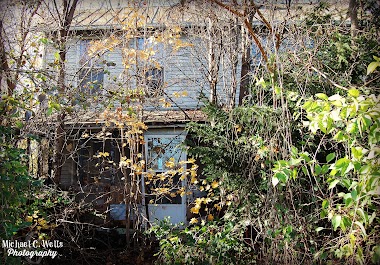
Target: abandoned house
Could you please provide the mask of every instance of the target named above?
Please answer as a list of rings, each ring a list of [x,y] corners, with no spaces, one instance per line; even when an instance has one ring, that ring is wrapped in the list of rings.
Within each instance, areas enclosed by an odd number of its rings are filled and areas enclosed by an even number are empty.
[[[115,0],[103,1],[91,1],[83,0],[70,2],[75,8],[69,6],[63,14],[55,15],[61,4],[54,6],[55,1],[47,1],[42,14],[37,23],[39,31],[37,36],[44,45],[41,67],[48,78],[40,78],[38,97],[40,104],[34,113],[48,113],[37,121],[49,124],[51,129],[40,133],[48,140],[41,142],[41,148],[45,148],[39,164],[44,177],[53,179],[60,188],[77,192],[79,197],[92,202],[99,212],[107,215],[106,223],[111,220],[122,223],[153,222],[170,216],[173,223],[186,222],[190,219],[189,205],[200,192],[192,189],[189,182],[179,173],[195,169],[188,160],[186,149],[182,144],[187,137],[186,124],[191,121],[205,122],[206,118],[201,110],[204,100],[208,100],[227,109],[232,108],[243,101],[247,94],[248,81],[254,77],[246,75],[263,61],[258,48],[241,20],[222,6],[225,1],[218,5],[212,1],[132,1]],[[169,184],[175,186],[170,194],[157,195],[153,191],[167,180],[151,181],[147,179],[150,174],[161,176],[170,169],[175,169]],[[260,5],[261,13],[288,12],[286,1],[275,1],[274,5]],[[253,14],[251,20],[258,34],[266,34],[270,30]],[[293,6],[309,4],[310,1],[297,1]]]
[[[151,1],[148,6],[142,2],[132,3],[114,1],[95,8],[91,1],[85,1],[77,7],[75,21],[70,28],[66,42],[65,83],[66,91],[72,91],[71,98],[76,115],[66,115],[64,125],[64,143],[62,147],[62,163],[59,184],[60,188],[78,191],[80,197],[93,202],[100,213],[107,213],[107,220],[126,222],[127,215],[133,223],[138,218],[143,218],[138,222],[161,220],[170,215],[172,223],[188,222],[190,214],[188,206],[195,194],[189,192],[175,196],[163,195],[159,198],[151,192],[151,184],[147,184],[146,174],[139,175],[135,185],[124,186],[126,181],[131,181],[129,168],[124,172],[120,165],[132,155],[130,143],[125,135],[127,128],[122,129],[113,123],[114,115],[125,115],[129,111],[133,112],[147,127],[139,137],[142,138],[135,152],[144,156],[144,171],[151,170],[157,175],[169,169],[165,166],[171,159],[177,164],[188,159],[185,148],[181,145],[187,136],[185,125],[191,121],[205,122],[205,115],[199,110],[205,97],[226,106],[237,104],[240,74],[239,49],[229,52],[221,45],[207,42],[207,30],[206,21],[193,23],[196,8],[185,17],[178,3],[167,1]],[[48,44],[45,51],[44,66],[49,71],[55,71],[57,56],[57,48]],[[176,184],[175,192],[183,186],[187,190],[188,181],[181,179],[177,173],[172,179]],[[228,48],[229,42],[236,41],[237,36],[221,36]],[[221,29],[212,29],[210,39],[216,34],[221,34]],[[134,210],[127,214],[128,204],[134,204]],[[132,101],[138,97],[138,92],[144,95],[143,100]],[[48,32],[52,38],[58,37],[53,29]],[[230,35],[237,25],[230,25]],[[210,93],[210,83],[215,91]],[[219,63],[223,56],[225,63]]]

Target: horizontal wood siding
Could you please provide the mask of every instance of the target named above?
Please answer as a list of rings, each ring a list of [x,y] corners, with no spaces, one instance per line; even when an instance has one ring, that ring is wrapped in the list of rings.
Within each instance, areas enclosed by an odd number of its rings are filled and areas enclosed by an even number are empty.
[[[158,45],[157,51],[153,58],[164,68],[165,96],[171,105],[169,108],[164,108],[158,98],[146,100],[146,109],[198,109],[202,104],[199,98],[201,93],[208,97],[209,93],[209,84],[207,78],[207,50],[205,44],[198,39],[190,39],[184,37],[182,40],[191,44],[192,46],[182,48],[176,51],[162,45]],[[121,48],[116,48],[104,54],[104,69],[106,73],[104,76],[104,89],[101,93],[104,95],[109,95],[109,91],[119,92],[125,90],[134,89],[136,85],[136,80],[133,74],[134,71],[133,66],[129,69],[125,69]],[[79,39],[73,39],[67,43],[66,78],[66,83],[69,89],[77,89],[78,84],[79,58]],[[221,66],[220,71],[220,75],[217,86],[218,92],[218,98],[220,102],[225,102],[230,95],[231,85],[231,64],[226,62],[225,67]],[[49,45],[46,50],[45,61],[45,67],[53,72],[55,68],[49,65],[54,62],[54,53],[57,51]],[[118,101],[113,103],[115,107],[119,105]],[[240,79],[240,71],[238,71],[237,78]],[[130,74],[125,74],[127,70]],[[176,94],[181,96],[176,98]],[[183,94],[186,90],[187,95]]]

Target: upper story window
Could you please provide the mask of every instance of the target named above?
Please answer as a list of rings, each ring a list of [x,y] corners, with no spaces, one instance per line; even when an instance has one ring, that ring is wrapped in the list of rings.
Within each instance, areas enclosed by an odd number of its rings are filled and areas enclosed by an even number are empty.
[[[163,68],[150,68],[145,70],[145,76],[146,92],[146,96],[149,97],[153,97],[162,96],[163,94]]]
[[[90,39],[83,39],[79,41],[79,60],[78,69],[79,67],[78,76],[78,84],[81,92],[88,94],[98,94],[103,86],[104,80],[104,70],[101,56],[95,55],[89,55],[89,49],[92,43]]]
[[[164,51],[163,45],[156,43],[150,38],[139,37],[136,41],[136,49],[143,54],[144,59],[142,59],[140,65],[139,64],[141,76],[140,80],[142,81],[145,88],[145,93],[146,97],[152,98],[164,95],[163,94],[164,76],[164,69],[160,61]],[[147,54],[151,54],[147,57],[145,55]]]

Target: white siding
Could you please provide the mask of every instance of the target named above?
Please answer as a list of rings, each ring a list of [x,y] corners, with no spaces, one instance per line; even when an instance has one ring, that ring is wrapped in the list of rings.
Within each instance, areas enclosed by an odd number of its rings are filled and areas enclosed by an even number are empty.
[[[153,58],[164,68],[165,96],[171,104],[170,109],[194,109],[199,108],[202,104],[199,98],[202,92],[207,98],[209,94],[209,85],[207,79],[207,51],[203,42],[199,39],[190,39],[182,38],[183,41],[191,43],[193,45],[174,51],[169,47],[165,47],[161,44],[156,47],[156,53]],[[119,47],[107,52],[102,58],[109,64],[104,64],[104,70],[108,73],[104,75],[104,88],[103,95],[107,94],[109,90],[119,92],[128,89],[133,89],[136,85],[136,80],[133,75],[134,69],[126,70],[123,63],[122,48]],[[67,43],[66,78],[66,84],[74,89],[78,86],[79,54],[79,39],[73,39]],[[218,84],[218,101],[226,104],[231,85],[231,63],[226,61],[220,68]],[[148,109],[164,109],[158,98],[147,100],[145,106]],[[55,50],[48,46],[45,58],[45,64],[49,69],[49,63],[54,62],[54,54]],[[240,77],[240,71],[237,72],[238,81]],[[179,93],[181,97],[175,97],[175,93]],[[185,91],[187,92],[186,97],[181,93]],[[118,106],[117,101],[114,106]],[[227,55],[224,60],[228,59]]]

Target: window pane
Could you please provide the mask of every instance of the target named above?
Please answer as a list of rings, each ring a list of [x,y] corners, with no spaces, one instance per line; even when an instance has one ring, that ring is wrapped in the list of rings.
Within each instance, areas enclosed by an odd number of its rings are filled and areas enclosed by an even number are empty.
[[[170,169],[164,165],[173,157],[176,167],[178,162],[185,158],[185,154],[180,145],[183,141],[183,137],[179,136],[172,137],[168,136],[157,137],[151,136],[146,136],[147,146],[147,169],[153,169],[157,175]],[[169,175],[163,180],[157,179],[146,184],[146,189],[147,199],[149,203],[160,204],[181,204],[183,199],[180,195],[179,189],[183,186],[179,174],[175,174],[174,176]],[[168,192],[160,194],[159,189],[168,190]]]
[[[102,86],[103,86],[104,76],[104,72],[103,67],[102,60],[101,56],[91,56],[87,53],[92,44],[93,46],[93,40],[88,39],[84,39],[79,41],[79,59],[78,66],[80,70],[78,77],[78,82],[80,90],[83,93],[91,95],[99,93]]]
[[[103,69],[91,68],[84,68],[80,73],[79,77],[80,85],[81,92],[88,94],[95,94],[99,92],[103,84],[104,78],[104,74]]]
[[[81,67],[85,66],[86,67],[102,67],[103,65],[102,60],[103,62],[103,60],[102,56],[96,55],[98,54],[90,56],[89,54],[89,50],[94,41],[89,39],[84,39],[86,40],[80,40],[79,45],[79,66]]]
[[[148,70],[147,70],[145,74],[146,84],[147,88],[146,93],[148,97],[154,97],[163,95],[163,69],[161,68],[153,68]]]
[[[174,158],[175,163],[178,163],[182,157],[183,151],[179,145],[184,141],[180,137],[147,137],[147,141],[148,149],[147,151],[148,155],[147,168],[150,168],[156,171],[162,171],[166,169],[165,164],[170,158]]]

